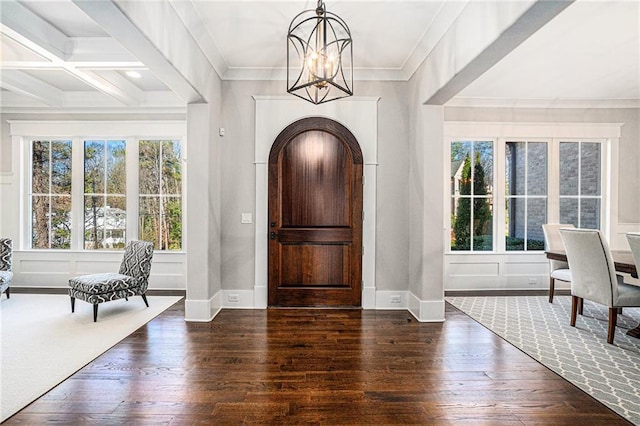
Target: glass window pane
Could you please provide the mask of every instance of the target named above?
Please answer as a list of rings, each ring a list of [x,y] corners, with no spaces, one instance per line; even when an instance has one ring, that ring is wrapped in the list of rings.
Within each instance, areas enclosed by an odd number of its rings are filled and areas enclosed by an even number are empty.
[[[529,142],[527,145],[528,149],[527,156],[527,195],[547,195],[547,144],[538,142]]]
[[[579,203],[577,198],[560,198],[560,223],[567,224],[572,224],[576,227],[579,227],[578,212],[579,207]]]
[[[471,233],[471,199],[458,197],[455,202],[456,208],[452,215],[452,223],[451,250],[459,251],[462,250],[471,250],[471,241],[470,237]]]
[[[525,198],[507,198],[506,203],[506,251],[517,251],[524,250],[525,246],[524,242],[525,236],[526,217],[525,202]]]
[[[560,178],[560,195],[578,195],[579,163],[579,143],[575,142],[561,142],[559,150],[560,152],[559,164]],[[570,222],[562,222],[566,224]]]
[[[162,141],[162,161],[163,165],[162,174],[162,184],[163,194],[168,194],[179,195],[181,192],[181,150],[179,141]]]
[[[475,159],[473,163],[474,171],[474,195],[482,195],[491,193],[493,185],[493,143],[488,141],[483,142],[474,142],[473,147]]]
[[[32,145],[32,194],[49,194],[50,150],[50,145],[48,141],[34,141]]]
[[[139,194],[160,194],[160,145],[154,141],[140,141],[139,148]]]
[[[163,197],[164,209],[164,223],[163,227],[164,237],[163,249],[172,250],[181,250],[182,232],[182,218],[181,199],[178,197]]]
[[[126,198],[123,196],[106,196],[105,223],[105,248],[120,249],[125,247],[126,239]]]
[[[582,198],[580,202],[580,227],[582,228],[599,229],[600,225],[600,210],[601,200],[597,198]]]
[[[506,185],[507,195],[525,195],[526,153],[526,142],[506,142]]]
[[[159,198],[157,197],[139,196],[139,233],[138,238],[141,240],[154,242],[154,248],[159,250],[158,240],[160,221],[160,209]]]
[[[37,249],[45,249],[49,248],[49,218],[50,196],[32,196],[32,248]]]
[[[124,141],[109,141],[107,147],[108,152],[107,157],[107,193],[112,194],[125,194],[126,190],[126,149]]]
[[[97,194],[104,193],[105,189],[104,185],[105,163],[105,146],[104,141],[85,141],[84,146],[84,182],[85,180],[84,191],[87,194]]]
[[[51,143],[51,193],[64,194],[71,194],[71,141],[55,141]]]
[[[544,250],[544,238],[542,229],[542,225],[546,223],[547,201],[545,198],[529,198],[527,204],[527,250]]]
[[[580,195],[601,195],[600,179],[601,171],[601,143],[581,143],[581,163],[580,186]]]
[[[69,249],[71,246],[71,196],[55,196],[51,198],[51,227],[52,231],[51,248],[54,249]]]
[[[474,198],[474,230],[473,251],[489,251],[493,250],[493,215],[489,204],[490,200],[487,198]]]
[[[463,177],[463,170],[465,166],[470,169],[471,142],[451,142],[451,195],[458,195],[462,192],[460,188]],[[465,189],[470,193],[470,187],[466,186]]]
[[[84,196],[84,210],[85,214],[84,221],[84,249],[99,249],[103,248],[104,236],[104,228],[105,222],[104,218],[105,208],[105,201],[103,196]]]

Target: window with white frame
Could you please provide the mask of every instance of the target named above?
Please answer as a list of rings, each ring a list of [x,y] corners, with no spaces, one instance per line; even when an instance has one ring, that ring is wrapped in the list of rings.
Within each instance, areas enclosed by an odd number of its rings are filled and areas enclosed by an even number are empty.
[[[182,216],[181,193],[182,182],[181,151],[180,142],[173,140],[142,140],[139,146],[139,224],[138,232],[140,239],[154,241],[157,248],[164,250],[177,250],[181,249],[182,233]]]
[[[450,196],[450,252],[469,252],[492,251],[500,253],[539,251],[544,250],[543,223],[571,223],[577,227],[600,229],[604,228],[605,180],[606,153],[611,149],[610,141],[618,139],[619,125],[583,126],[596,135],[607,132],[612,134],[613,139],[604,137],[597,138],[541,137],[542,132],[569,134],[574,127],[581,134],[585,129],[569,125],[550,125],[548,130],[541,126],[520,126],[532,133],[532,137],[501,137],[500,131],[516,134],[520,127],[507,128],[503,125],[483,124],[454,123],[452,134],[460,133],[456,136],[449,135],[451,191]],[[473,133],[490,134],[487,129],[495,130],[495,137],[473,139]],[[480,167],[488,178],[478,179]],[[466,128],[470,129],[468,137],[463,137]],[[490,213],[483,214],[485,205]]]
[[[469,141],[451,141],[451,250],[460,251],[493,251],[493,174],[494,150],[492,141]]]
[[[84,249],[123,249],[126,242],[126,145],[124,140],[84,140]]]
[[[570,142],[562,141],[559,145],[560,174],[559,187],[560,223],[573,223],[576,227],[598,229],[601,225],[602,187],[602,144],[597,142]]]
[[[30,210],[31,247],[37,249],[69,249],[71,245],[71,214],[72,160],[71,156],[72,144],[70,140],[33,140],[30,145],[31,172],[30,177]]]
[[[24,248],[87,250],[122,249],[129,239],[153,241],[156,250],[179,251],[183,249],[183,135],[186,128],[183,122],[11,122],[12,137],[23,149],[23,179],[29,191],[22,201],[26,215],[21,221],[21,232],[24,237]],[[126,135],[161,134],[167,129],[166,137],[143,137]],[[64,138],[44,136],[48,134],[78,134]],[[113,136],[113,128],[123,128],[122,136]],[[20,131],[41,136],[19,136]],[[88,134],[91,129],[94,137],[81,136]]]
[[[505,145],[505,246],[507,251],[544,250],[544,237],[542,231],[542,225],[546,223],[547,213],[547,142],[513,141],[507,140]]]

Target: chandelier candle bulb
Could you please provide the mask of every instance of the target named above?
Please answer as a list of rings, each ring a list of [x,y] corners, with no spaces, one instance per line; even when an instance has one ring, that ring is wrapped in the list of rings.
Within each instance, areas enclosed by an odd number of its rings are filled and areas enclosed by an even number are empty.
[[[292,20],[287,37],[287,92],[313,103],[319,104],[353,95],[352,39],[350,31],[344,20],[331,12],[327,12],[323,1],[319,0],[316,9],[303,11]]]

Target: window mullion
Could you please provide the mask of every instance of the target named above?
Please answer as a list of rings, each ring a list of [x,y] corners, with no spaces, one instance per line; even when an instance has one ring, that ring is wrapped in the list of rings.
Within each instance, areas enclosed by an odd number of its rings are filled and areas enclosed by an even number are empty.
[[[139,170],[138,166],[139,156],[139,140],[130,137],[126,139],[126,163],[125,167],[126,171],[126,238],[127,242],[139,238],[138,226],[139,204]]]
[[[71,246],[72,250],[79,250],[83,249],[84,235],[84,152],[83,139],[77,137],[72,139],[72,187],[71,191],[72,203],[71,221],[72,225]]]
[[[506,244],[504,230],[506,223],[506,177],[506,141],[502,138],[498,138],[495,143],[496,145],[494,163],[494,180],[495,184],[494,193],[494,239],[497,241],[494,247],[498,252],[502,252],[506,251]]]

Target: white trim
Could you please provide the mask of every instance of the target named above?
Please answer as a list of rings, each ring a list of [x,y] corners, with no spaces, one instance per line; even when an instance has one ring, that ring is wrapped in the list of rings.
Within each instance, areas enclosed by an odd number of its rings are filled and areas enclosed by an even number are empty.
[[[185,321],[190,322],[211,322],[220,311],[221,309],[221,292],[219,291],[208,300],[197,300],[189,299],[185,300]]]
[[[408,304],[409,291],[392,291],[386,290],[384,291],[380,290],[375,292],[375,306],[376,310],[393,310],[408,309]],[[398,298],[398,302],[392,302],[392,298]]]
[[[640,108],[640,100],[636,99],[517,99],[495,98],[480,98],[454,97],[445,104],[446,107],[501,108],[560,108],[567,109],[571,108],[580,109],[601,109],[624,108]]]
[[[54,121],[8,120],[10,127],[10,134],[25,137],[66,137],[89,136],[97,135],[101,137],[130,137],[128,136],[151,138],[177,138],[186,139],[187,128],[185,120],[109,121]]]
[[[408,311],[420,322],[445,322],[445,303],[444,298],[437,300],[421,300],[411,292],[408,292]]]
[[[478,138],[559,138],[581,139],[620,138],[621,128],[624,123],[561,123],[539,122],[526,123],[516,122],[484,122],[446,121],[444,127],[445,144],[451,138],[469,137]]]
[[[364,169],[363,208],[365,215],[363,226],[363,295],[362,308],[367,309],[375,309],[375,299],[372,293],[375,289],[376,229],[377,142],[377,104],[380,97],[353,97],[317,106],[290,96],[254,96],[255,104],[255,138],[254,142],[256,191],[255,210],[255,259],[254,308],[266,308],[268,296],[268,246],[267,242],[268,224],[268,160],[272,144],[280,132],[288,125],[303,117],[318,116],[330,118],[341,123],[351,131],[360,144],[365,165]]]

